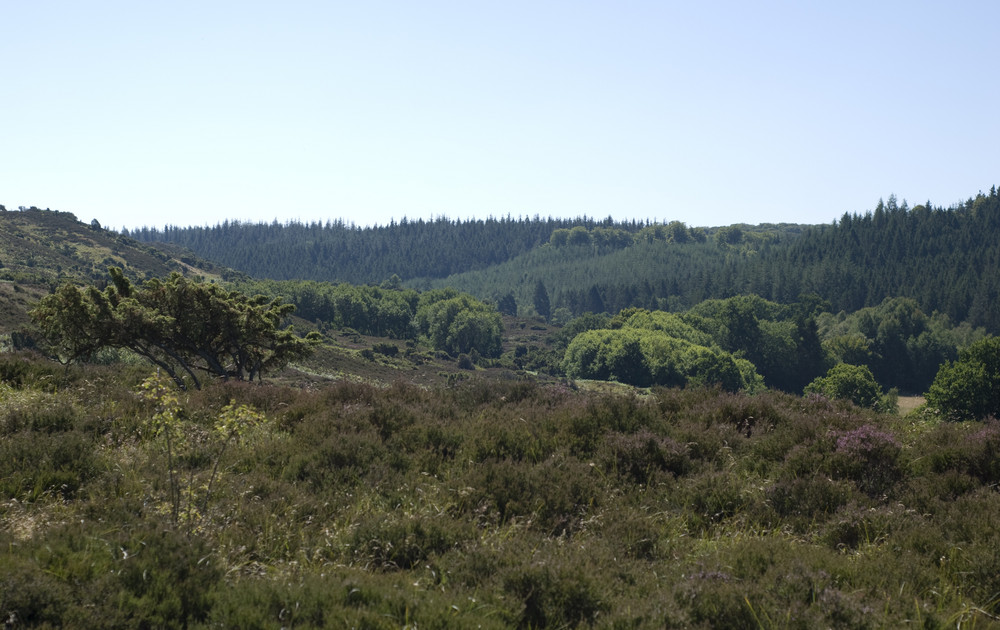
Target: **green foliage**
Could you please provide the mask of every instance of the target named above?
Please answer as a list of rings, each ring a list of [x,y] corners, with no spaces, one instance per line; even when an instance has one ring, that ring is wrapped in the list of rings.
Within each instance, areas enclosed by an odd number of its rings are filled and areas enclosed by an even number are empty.
[[[551,305],[548,292],[543,282],[539,279],[535,285],[533,297],[533,303],[536,313],[546,320],[550,319],[551,313]]]
[[[927,389],[941,364],[957,357],[957,349],[983,337],[983,329],[974,329],[967,325],[954,326],[948,317],[940,314],[928,316],[919,308],[915,300],[906,298],[890,298],[875,307],[865,308],[850,314],[840,313],[836,315],[825,313],[818,317],[823,346],[841,362],[869,367],[878,382],[887,388],[895,387],[910,392],[921,392]]]
[[[851,479],[857,483],[860,490],[871,496],[881,496],[890,490],[902,476],[902,469],[900,461],[902,446],[895,436],[872,425],[864,425],[859,428],[844,432],[837,436],[836,448],[830,462],[835,474]]]
[[[586,313],[564,324],[557,335],[556,343],[564,349],[577,335],[588,330],[602,329],[611,328],[610,322],[610,318],[604,314]]]
[[[167,455],[167,472],[169,480],[169,501],[171,518],[174,525],[179,522],[182,490],[178,472],[175,468],[174,462],[178,452],[184,450],[187,439],[187,434],[180,422],[180,405],[176,394],[168,385],[166,381],[157,375],[146,379],[140,386],[141,397],[154,404],[154,411],[149,423],[151,437],[163,437]],[[191,505],[193,488],[188,487],[188,496],[189,506]]]
[[[724,349],[748,360],[755,366],[767,385],[791,392],[799,393],[809,381],[822,373],[826,360],[818,335],[815,323],[804,304],[783,305],[772,302],[755,295],[742,295],[720,300],[706,300],[681,315],[682,319],[693,327],[709,335],[714,342]]]
[[[4,373],[19,377],[0,386],[3,570],[0,574],[0,617],[28,627],[619,627],[990,627],[1000,610],[997,573],[1000,430],[995,422],[913,422],[819,396],[798,397],[772,390],[750,395],[713,388],[576,388],[551,380],[500,379],[485,369],[450,387],[370,384],[351,380],[267,385],[215,381],[198,391],[179,392],[168,383],[148,384],[149,400],[136,395],[136,374],[103,366],[74,366],[51,388],[40,358],[7,355]],[[180,527],[172,524],[169,470],[181,488]],[[639,336],[666,332],[623,326],[609,331]],[[45,479],[46,491],[10,480]]]
[[[808,380],[819,375],[826,361],[813,321],[804,315],[801,305],[779,305],[756,296],[739,296],[723,300],[709,300],[681,314],[627,308],[605,325],[610,329],[621,329],[617,334],[590,335],[580,341],[563,362],[567,373],[585,378],[607,379],[612,378],[633,384],[681,385],[686,384],[719,384],[730,390],[760,391],[767,385],[790,391],[800,391]],[[582,320],[569,329],[575,331],[593,325]],[[626,342],[626,338],[642,339],[641,343]],[[635,359],[637,346],[643,359]],[[598,351],[602,344],[609,345],[604,352]]]
[[[219,411],[213,427],[214,442],[218,443],[211,472],[204,488],[191,474],[184,482],[182,471],[177,469],[178,462],[183,458],[190,460],[196,458],[196,448],[204,446],[193,442],[190,436],[198,433],[191,431],[192,427],[182,419],[182,408],[175,391],[171,388],[166,380],[158,376],[151,376],[141,383],[139,390],[143,399],[152,404],[154,413],[148,422],[148,437],[162,440],[167,454],[167,475],[169,482],[169,508],[172,522],[175,526],[182,522],[191,529],[206,512],[222,459],[231,443],[239,444],[266,422],[266,416],[249,405],[239,405],[233,400]],[[197,495],[203,492],[203,497],[199,500]],[[209,437],[202,441],[212,441]],[[182,512],[182,501],[185,505]]]
[[[83,433],[78,431],[65,431],[57,433],[34,430],[23,430],[7,434],[0,442],[0,495],[3,499],[33,502],[49,496],[71,499],[77,495],[85,483],[97,475],[100,463],[91,443]]]
[[[310,353],[312,338],[305,340],[295,336],[290,329],[280,327],[282,321],[294,310],[294,306],[260,296],[251,298],[237,291],[226,291],[217,285],[192,281],[175,272],[165,282],[154,278],[135,288],[119,268],[111,268],[111,283],[103,292],[92,286],[82,290],[66,283],[32,309],[32,317],[61,359],[67,361],[86,360],[103,348],[123,348],[135,352],[166,372],[180,388],[185,388],[185,375],[198,387],[201,383],[194,371],[204,371],[217,377],[251,381]]]
[[[841,399],[848,400],[861,407],[875,408],[879,403],[882,397],[882,391],[868,367],[840,363],[830,369],[825,376],[817,378],[804,388],[805,393],[819,394],[832,399]]]
[[[253,224],[228,221],[212,227],[188,228],[172,226],[134,230],[130,235],[139,241],[176,243],[205,257],[256,277],[283,280],[306,279],[326,282],[379,283],[395,273],[405,281],[417,278],[442,278],[455,273],[496,265],[547,243],[555,230],[572,228],[577,225],[595,227],[599,224],[591,219],[517,219],[502,217],[483,220],[453,221],[443,218],[430,221],[421,220],[393,222],[386,226],[358,227],[340,222],[303,224],[299,222]]]
[[[951,419],[981,419],[987,416],[1000,417],[1000,337],[988,337],[977,342],[960,351],[957,361],[945,363],[938,372],[926,395],[929,406]]]
[[[685,243],[668,240],[666,226],[615,225],[633,235],[648,234],[650,238],[636,238],[631,245],[617,249],[560,246],[538,247],[485,269],[462,273],[437,281],[484,297],[516,288],[518,303],[530,303],[533,285],[523,279],[542,280],[550,290],[551,309],[566,308],[575,316],[586,311],[591,288],[597,289],[609,313],[632,307],[679,311],[711,298],[723,298],[738,294],[755,294],[778,303],[792,303],[802,294],[820,294],[833,312],[851,312],[877,305],[889,297],[912,298],[931,319],[938,312],[953,322],[1000,332],[1000,310],[989,296],[997,294],[1000,284],[988,261],[997,259],[1000,198],[990,194],[946,210],[922,204],[911,211],[896,203],[885,206],[876,220],[875,214],[847,215],[836,225],[818,226],[777,225],[732,226],[711,232],[711,242],[693,237]],[[923,391],[935,372],[904,372],[891,382],[875,364],[869,364],[880,383],[910,392]],[[821,370],[789,390],[798,391]],[[923,387],[909,384],[905,379],[924,379]],[[859,363],[856,358],[842,357],[845,362]],[[937,353],[933,344],[924,350]]]
[[[433,301],[425,294],[422,298],[415,317],[415,326],[419,333],[426,336],[434,348],[454,355],[476,351],[482,356],[491,357],[498,356],[501,350],[503,327],[502,319],[494,308],[467,295],[461,295]]]
[[[643,387],[653,385],[682,386],[686,384],[710,386],[717,385],[732,392],[749,385],[732,356],[722,350],[699,345],[673,336],[661,330],[629,328],[590,330],[577,335],[567,348],[563,365],[567,375],[573,378],[612,380]]]
[[[621,320],[621,327],[658,331],[662,331],[672,337],[684,340],[697,345],[708,346],[714,344],[711,336],[689,324],[681,315],[659,311],[650,311],[643,309],[628,309],[623,311],[617,316],[616,320]]]
[[[313,322],[321,322],[338,329],[352,329],[367,335],[406,339],[415,337],[412,320],[417,309],[419,295],[416,290],[399,288],[392,282],[387,282],[380,286],[357,286],[344,283],[335,284],[313,281],[267,281],[260,280],[237,284],[242,291],[263,294],[288,301],[295,306],[295,315]]]
[[[497,306],[498,310],[501,314],[516,317],[518,312],[518,307],[513,293],[507,293],[498,300]]]

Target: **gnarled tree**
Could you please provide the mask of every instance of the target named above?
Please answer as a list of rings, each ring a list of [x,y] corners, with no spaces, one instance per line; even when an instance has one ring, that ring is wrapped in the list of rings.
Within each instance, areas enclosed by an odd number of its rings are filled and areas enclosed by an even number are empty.
[[[300,338],[281,323],[294,310],[294,306],[260,296],[253,297],[212,284],[194,281],[175,273],[165,280],[151,279],[139,286],[133,286],[120,269],[111,268],[111,283],[102,291],[94,287],[79,288],[66,283],[41,301],[31,313],[42,334],[48,339],[61,362],[85,360],[102,348],[126,348],[142,356],[163,370],[183,389],[188,377],[197,389],[201,384],[197,372],[204,372],[220,378],[253,381],[267,371],[282,367],[292,360],[306,356],[315,342],[314,337]]]

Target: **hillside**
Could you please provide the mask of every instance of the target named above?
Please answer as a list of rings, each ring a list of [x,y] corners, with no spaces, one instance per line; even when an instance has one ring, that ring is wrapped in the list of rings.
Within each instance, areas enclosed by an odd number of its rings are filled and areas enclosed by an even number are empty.
[[[170,242],[186,247],[200,255],[258,278],[315,280],[328,282],[379,283],[395,275],[405,280],[421,277],[441,278],[461,271],[485,268],[504,262],[548,242],[553,231],[581,225],[591,227],[610,224],[610,220],[600,222],[584,218],[575,220],[539,219],[514,219],[507,217],[499,219],[458,221],[443,219],[393,222],[389,225],[360,228],[340,222],[314,223],[256,224],[227,221],[213,227],[185,227],[144,228],[130,232],[132,237],[145,242]],[[638,231],[642,224],[628,224],[617,228]]]
[[[316,352],[257,383],[215,379],[185,391],[150,380],[157,371],[133,354],[113,351],[67,368],[33,353],[0,352],[0,617],[14,627],[312,628],[831,627],[1000,627],[998,534],[1000,426],[994,421],[950,421],[931,406],[900,416],[890,393],[866,410],[825,389],[792,396],[832,361],[870,366],[882,385],[921,390],[940,365],[984,332],[920,310],[915,299],[899,297],[848,314],[831,312],[817,295],[784,305],[751,295],[703,301],[685,311],[587,315],[560,327],[533,317],[503,316],[500,346],[481,353],[455,344],[472,328],[444,326],[451,305],[454,326],[500,319],[494,308],[450,288],[418,292],[394,280],[371,286],[241,278],[227,286],[287,299],[300,309],[295,328],[322,332]],[[558,228],[546,243],[490,268],[501,278],[528,270],[562,270],[566,282],[644,281],[641,268],[709,269],[718,257],[729,260],[731,287],[753,262],[812,239],[833,238],[821,263],[856,219],[846,218],[843,226],[806,230],[735,227],[708,232],[648,226],[614,237],[609,227]],[[136,278],[178,270],[218,280],[236,276],[179,250],[154,250],[57,212],[27,211],[4,216],[3,293],[8,308],[22,307],[63,279],[106,284],[105,265],[123,266]],[[950,220],[967,247],[981,246],[970,226],[989,229],[994,201],[967,210],[895,212],[888,224]],[[863,216],[855,228],[861,253],[871,233]],[[889,257],[907,259],[887,246],[881,270],[891,279]],[[692,370],[653,382],[670,364]],[[795,260],[805,268],[814,263],[805,248]],[[709,378],[719,368],[740,382]],[[612,341],[588,353],[589,339]]]
[[[631,306],[672,310],[687,309],[704,300],[751,293],[781,303],[794,303],[802,294],[814,294],[827,301],[834,312],[873,307],[890,297],[913,297],[926,313],[940,312],[952,319],[1000,333],[1000,201],[995,188],[946,209],[927,202],[913,207],[891,195],[864,214],[845,214],[831,225],[736,225],[717,228],[692,228],[676,221],[667,224],[617,223],[611,220],[495,219],[484,221],[404,221],[383,227],[359,228],[342,224],[224,224],[211,228],[142,229],[132,235],[145,241],[169,241],[258,278],[319,280],[379,284],[395,275],[415,288],[453,286],[489,301],[512,295],[522,314],[533,314],[532,292],[539,280],[548,288],[553,313],[560,310],[563,319],[596,310],[612,313]]]
[[[123,235],[79,222],[71,213],[32,209],[0,212],[0,353],[22,343],[33,344],[24,334],[30,331],[28,310],[62,282],[103,287],[109,282],[108,267],[120,267],[131,279],[163,278],[174,272],[208,281],[222,281],[254,293],[272,293],[269,287],[238,273],[199,258],[173,243],[142,244]],[[386,385],[399,381],[428,386],[453,384],[468,379],[474,374],[489,380],[509,380],[524,362],[498,362],[496,366],[486,364],[474,371],[457,367],[455,357],[435,352],[431,348],[406,346],[401,340],[362,334],[349,328],[345,331],[329,330],[331,321],[323,321],[322,326],[327,333],[324,345],[309,361],[294,366],[278,378],[284,382],[315,383],[346,380]],[[509,317],[504,319],[503,352],[512,356],[516,346],[532,347],[533,351],[546,352],[554,332],[551,328]],[[318,316],[304,304],[297,304],[310,321],[292,317],[297,330],[314,329]],[[289,293],[284,285],[274,295]],[[364,328],[361,324],[352,322],[359,330]]]
[[[0,334],[8,334],[27,323],[26,310],[31,304],[58,284],[67,281],[93,283],[106,281],[108,267],[115,266],[123,268],[129,276],[136,278],[161,277],[175,271],[204,278],[234,277],[232,272],[176,248],[157,248],[137,242],[123,235],[80,222],[71,213],[30,208],[22,211],[0,211]]]
[[[988,195],[980,195],[950,209],[921,204],[912,208],[891,198],[864,215],[846,214],[834,225],[787,227],[763,232],[739,225],[721,229],[707,242],[648,241],[605,253],[588,246],[556,248],[547,245],[496,266],[431,281],[431,286],[453,286],[487,298],[513,293],[521,309],[530,309],[532,290],[539,279],[548,288],[553,310],[564,308],[573,317],[599,304],[612,313],[630,306],[676,310],[689,308],[706,299],[751,293],[781,303],[793,303],[803,295],[814,294],[827,301],[834,312],[873,307],[892,297],[913,298],[926,313],[940,312],[952,319],[1000,334],[1000,200],[994,187]]]
[[[784,248],[808,230],[809,226],[764,224],[757,226],[740,225],[708,230],[687,230],[686,238],[657,232],[665,226],[651,226],[640,231],[635,239],[620,247],[603,247],[595,235],[578,243],[548,243],[498,265],[436,279],[422,279],[419,283],[434,287],[451,286],[484,298],[497,298],[510,292],[523,312],[532,312],[534,288],[540,280],[549,292],[553,311],[564,309],[563,319],[589,312],[614,313],[629,307],[677,310],[714,297],[725,297],[739,292],[729,288],[734,278],[722,276],[718,270],[735,265],[746,264],[768,251]]]

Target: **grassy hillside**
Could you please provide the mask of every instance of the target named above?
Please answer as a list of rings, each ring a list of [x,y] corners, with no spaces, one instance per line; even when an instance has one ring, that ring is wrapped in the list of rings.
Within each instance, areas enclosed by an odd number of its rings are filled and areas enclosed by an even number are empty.
[[[92,283],[106,281],[108,267],[115,266],[123,268],[129,276],[136,278],[161,277],[175,271],[207,278],[217,278],[227,271],[217,265],[198,259],[190,253],[175,249],[169,253],[138,242],[95,225],[82,224],[70,213],[31,208],[23,211],[0,211],[0,330],[0,334],[8,334],[27,323],[26,309],[53,287],[65,281]]]

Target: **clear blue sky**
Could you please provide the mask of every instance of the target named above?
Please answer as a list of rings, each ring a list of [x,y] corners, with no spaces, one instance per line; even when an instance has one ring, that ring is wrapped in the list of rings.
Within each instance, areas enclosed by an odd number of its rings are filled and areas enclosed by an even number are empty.
[[[269,221],[344,219],[362,226],[404,217],[585,216],[684,221],[693,226],[770,222],[820,223],[873,208],[881,196],[948,206],[1000,183],[1000,36],[1000,1],[697,2],[391,1],[175,2],[0,0],[0,203],[66,210],[109,227],[215,224],[226,219]]]

